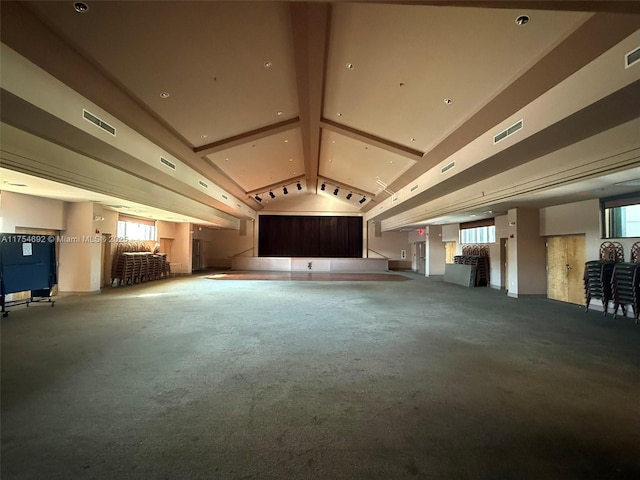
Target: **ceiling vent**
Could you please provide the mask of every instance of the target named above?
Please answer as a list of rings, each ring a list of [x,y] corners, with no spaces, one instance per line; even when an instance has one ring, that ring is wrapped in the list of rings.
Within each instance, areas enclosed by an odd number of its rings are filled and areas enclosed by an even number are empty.
[[[175,171],[176,169],[176,164],[167,159],[163,157],[160,157],[160,159],[161,163],[162,163],[169,168]]]
[[[228,200],[228,197],[224,194],[221,195],[223,199]]]
[[[626,54],[625,57],[625,68],[629,68],[631,66],[639,62],[640,62],[640,47],[637,47],[632,51]]]
[[[83,109],[83,118],[93,124],[114,136],[116,136],[116,129],[112,126],[98,117],[94,115],[85,109]]]
[[[420,187],[418,186],[420,185],[417,184],[413,185],[410,189],[411,193],[412,192],[418,189]]]
[[[455,161],[453,161],[441,168],[441,174],[443,174],[455,167]]]
[[[523,125],[523,120],[521,120],[494,136],[494,144],[495,144],[522,129]]]
[[[199,185],[203,187],[204,188],[208,188],[208,184],[201,180],[199,180]]]

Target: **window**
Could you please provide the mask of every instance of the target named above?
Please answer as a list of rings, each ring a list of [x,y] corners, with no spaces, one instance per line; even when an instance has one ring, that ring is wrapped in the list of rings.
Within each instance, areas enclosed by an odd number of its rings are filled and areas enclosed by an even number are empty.
[[[490,218],[471,222],[461,223],[460,226],[460,244],[481,244],[494,243],[496,242],[495,225],[495,218]]]
[[[600,200],[601,210],[603,238],[623,238],[640,237],[640,191],[632,194],[614,197],[605,198]]]
[[[495,226],[486,226],[484,227],[478,227],[466,229],[460,231],[460,240],[462,244],[478,244],[495,243]]]
[[[147,241],[149,240],[156,241],[156,231],[155,222],[151,220],[142,219],[120,215],[117,225],[117,238],[125,238],[128,240],[132,240]]]

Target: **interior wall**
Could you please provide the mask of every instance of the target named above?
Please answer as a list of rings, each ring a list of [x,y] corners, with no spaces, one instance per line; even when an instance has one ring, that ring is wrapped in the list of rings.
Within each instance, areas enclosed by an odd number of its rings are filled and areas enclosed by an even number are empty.
[[[368,222],[368,242],[369,258],[384,257],[390,260],[399,261],[408,261],[410,247],[407,232],[399,232],[393,231],[381,232],[380,236],[375,236],[375,226],[372,222]],[[405,250],[406,258],[402,259],[401,254],[401,250]]]
[[[231,268],[231,264],[233,256],[254,256],[254,222],[247,221],[246,235],[241,235],[239,230],[214,230],[212,238],[213,244],[213,251],[208,260],[210,266],[217,268]]]
[[[172,256],[171,269],[173,274],[190,274],[192,270],[192,259],[191,255],[192,249],[192,235],[191,231],[192,225],[189,223],[175,223],[175,236],[172,247]]]
[[[426,245],[426,255],[425,276],[444,275],[446,252],[445,245],[442,240],[442,226],[436,225],[426,227],[426,236],[427,240]]]
[[[22,194],[12,192],[2,191],[2,201],[0,215],[2,222],[0,230],[7,233],[14,233],[16,227],[47,229],[52,230],[63,230],[66,228],[65,215],[65,202],[57,200]]]
[[[500,288],[503,282],[501,265],[507,260],[502,258],[500,245],[501,239],[509,237],[508,215],[503,215],[495,217],[496,242],[489,245],[490,263],[490,286],[494,288]]]
[[[451,224],[447,225],[442,225],[442,242],[450,242],[454,241],[459,243],[459,224]]]
[[[546,253],[544,237],[540,236],[539,221],[539,209],[532,209],[519,208],[508,211],[509,230],[509,296],[530,295],[546,295]]]
[[[59,246],[59,292],[80,292],[84,293],[100,291],[101,277],[101,242],[96,240],[93,202],[71,202],[66,204],[66,228],[61,234]]]
[[[601,238],[600,227],[600,211],[598,198],[584,201],[565,204],[540,209],[540,231],[542,236],[551,236],[577,234],[585,234],[586,261],[597,260],[599,256],[600,245],[606,241],[618,242],[623,245],[625,260],[629,262],[631,248],[634,243],[639,242],[640,238],[606,239]]]

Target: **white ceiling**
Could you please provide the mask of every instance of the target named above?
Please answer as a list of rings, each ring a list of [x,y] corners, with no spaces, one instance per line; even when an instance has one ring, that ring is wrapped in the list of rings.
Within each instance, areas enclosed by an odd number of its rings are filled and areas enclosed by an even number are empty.
[[[2,2],[2,41],[165,149],[255,210],[292,211],[321,208],[366,213],[484,132],[491,129],[623,39],[640,28],[640,8],[627,2],[546,2],[377,2],[133,2],[87,1],[88,12],[78,14],[70,1]],[[528,202],[560,199],[564,189],[500,203],[501,210]],[[72,199],[85,200],[89,193],[59,189]],[[444,218],[451,222],[470,213],[463,210]],[[13,111],[3,111],[3,121],[14,124]],[[515,19],[526,13],[531,21],[519,26]],[[566,193],[591,187],[587,184],[567,187]],[[40,194],[50,196],[49,185],[43,185]],[[31,180],[32,192],[38,192],[39,183]],[[595,81],[606,83],[606,73]],[[317,205],[307,198],[318,195]],[[270,200],[269,190],[278,196]]]

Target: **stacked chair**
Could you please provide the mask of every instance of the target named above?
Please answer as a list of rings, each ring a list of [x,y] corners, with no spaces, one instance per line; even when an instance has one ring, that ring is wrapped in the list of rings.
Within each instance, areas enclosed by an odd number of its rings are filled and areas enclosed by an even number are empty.
[[[454,257],[454,263],[460,264],[471,265],[472,269],[470,281],[470,286],[489,286],[489,273],[490,269],[489,260],[489,247],[486,245],[468,245],[463,247],[462,254]]]
[[[600,260],[586,262],[584,278],[586,301],[586,310],[588,310],[591,299],[596,298],[602,300],[605,316],[608,312],[608,305],[611,300],[614,304],[612,316],[616,317],[620,308],[626,317],[628,305],[632,307],[636,325],[639,321],[640,311],[640,258],[640,242],[633,245],[631,252],[631,262],[624,262],[623,246],[616,242],[604,242],[600,248]]]
[[[169,263],[166,258],[166,254],[162,253],[153,253],[147,250],[145,244],[129,243],[118,244],[118,246],[113,257],[111,280],[111,285],[125,286],[169,277],[171,272]]]

